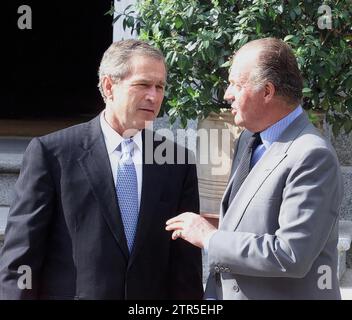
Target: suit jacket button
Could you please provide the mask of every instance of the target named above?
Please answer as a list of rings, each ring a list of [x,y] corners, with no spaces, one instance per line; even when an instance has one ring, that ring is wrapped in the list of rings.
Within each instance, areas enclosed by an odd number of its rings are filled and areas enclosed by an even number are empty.
[[[236,293],[239,292],[240,289],[239,289],[238,285],[234,285],[233,288],[233,289]]]

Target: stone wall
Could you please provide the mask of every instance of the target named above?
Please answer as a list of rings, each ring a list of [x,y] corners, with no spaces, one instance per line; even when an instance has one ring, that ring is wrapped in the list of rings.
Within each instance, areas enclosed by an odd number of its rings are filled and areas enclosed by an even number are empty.
[[[336,137],[332,136],[331,139],[333,145],[337,153],[341,166],[344,182],[344,196],[341,208],[340,215],[342,220],[352,221],[352,133],[348,134],[342,133]],[[352,269],[352,248],[347,253],[346,259],[347,267]]]

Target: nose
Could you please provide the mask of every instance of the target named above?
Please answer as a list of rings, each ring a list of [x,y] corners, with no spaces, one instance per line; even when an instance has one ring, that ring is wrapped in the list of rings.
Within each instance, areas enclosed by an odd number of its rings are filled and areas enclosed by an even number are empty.
[[[233,94],[232,89],[232,85],[230,84],[227,88],[224,95],[224,100],[228,101],[230,103],[235,100],[235,96]]]
[[[157,91],[155,86],[151,86],[146,93],[146,100],[148,100],[152,102],[156,99]]]

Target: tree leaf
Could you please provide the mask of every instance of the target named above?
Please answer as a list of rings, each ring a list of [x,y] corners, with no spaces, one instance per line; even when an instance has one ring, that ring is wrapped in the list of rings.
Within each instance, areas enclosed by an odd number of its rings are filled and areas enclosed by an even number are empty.
[[[120,18],[122,15],[123,14],[118,14],[117,16],[113,18],[113,20],[112,24],[116,23]]]
[[[295,36],[293,35],[289,35],[285,36],[286,37],[282,40],[285,42],[287,42]]]
[[[177,29],[179,29],[183,26],[184,22],[183,24],[183,19],[179,16],[177,16],[175,20],[175,28]]]
[[[304,107],[309,110],[314,109],[325,110],[329,116],[329,122],[333,124],[336,132],[343,126],[350,127],[346,119],[352,118],[352,108],[350,100],[352,95],[352,74],[351,70],[352,42],[350,21],[351,11],[350,0],[340,0],[333,4],[333,30],[320,30],[317,25],[319,17],[318,9],[320,2],[310,0],[294,0],[290,1],[268,0],[239,1],[233,0],[191,0],[183,1],[161,0],[136,1],[135,7],[139,17],[134,19],[135,29],[139,22],[141,27],[139,37],[157,46],[165,53],[169,71],[167,97],[162,104],[164,109],[176,108],[173,117],[184,117],[205,116],[211,111],[217,111],[225,105],[220,94],[226,90],[228,70],[231,64],[230,55],[250,40],[267,37],[278,37],[288,43],[293,49],[305,82],[302,92],[304,96]],[[190,100],[183,104],[178,103],[188,96]]]

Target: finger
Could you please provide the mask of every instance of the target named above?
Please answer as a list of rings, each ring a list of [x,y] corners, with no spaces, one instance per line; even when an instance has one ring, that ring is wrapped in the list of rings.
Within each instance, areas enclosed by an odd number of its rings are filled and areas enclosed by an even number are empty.
[[[182,238],[182,234],[181,230],[177,230],[173,232],[172,235],[172,239],[175,240],[179,238]]]
[[[199,215],[192,212],[184,212],[181,214],[179,215],[182,216],[185,218],[188,217],[197,216]]]
[[[165,229],[169,231],[182,229],[183,227],[183,223],[179,222],[175,222],[169,225],[167,225]]]
[[[179,215],[192,215],[195,213],[191,212],[183,212],[183,213]]]
[[[182,222],[183,220],[181,216],[182,215],[178,215],[178,216],[172,218],[166,221],[166,225],[167,225],[177,222]]]
[[[197,216],[199,216],[198,215],[192,212],[183,212],[177,216],[170,219],[166,221],[167,226],[168,225],[175,222],[184,222],[188,217]]]

